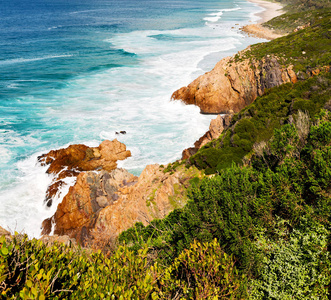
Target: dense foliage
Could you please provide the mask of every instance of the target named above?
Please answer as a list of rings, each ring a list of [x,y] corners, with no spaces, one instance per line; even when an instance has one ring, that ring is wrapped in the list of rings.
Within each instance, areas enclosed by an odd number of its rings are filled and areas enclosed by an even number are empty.
[[[239,275],[234,264],[233,257],[225,254],[220,247],[216,240],[209,243],[202,244],[195,241],[189,249],[184,251],[166,268],[161,267],[154,259],[149,256],[149,248],[145,245],[136,253],[121,245],[110,258],[99,252],[84,251],[78,248],[72,248],[57,244],[49,247],[37,240],[28,240],[26,236],[17,235],[7,242],[3,236],[0,240],[0,299],[7,299],[124,299],[179,299],[177,295],[183,295],[189,299],[195,298],[222,299],[227,299],[232,296],[239,287],[244,276]]]
[[[296,28],[304,27],[310,25],[315,24],[318,19],[325,14],[330,12],[331,6],[330,0],[279,0],[284,5],[286,13],[283,14],[263,24],[268,27],[280,32],[284,32],[288,33],[293,32]]]
[[[175,210],[162,220],[155,220],[145,227],[140,222],[119,236],[120,245],[110,254],[77,247],[69,247],[56,243],[50,246],[18,234],[10,238],[0,237],[0,299],[253,299],[331,299],[331,129],[331,74],[328,68],[330,64],[330,12],[318,10],[328,8],[329,1],[283,0],[292,3],[290,14],[283,16],[287,23],[302,16],[301,12],[314,7],[310,14],[311,27],[272,42],[253,46],[250,54],[258,59],[272,53],[284,58],[284,64],[293,63],[299,72],[304,74],[299,82],[271,89],[234,117],[230,126],[220,138],[204,146],[185,166],[195,165],[207,174],[203,179],[193,178],[187,193],[189,200],[185,207]],[[171,172],[177,169],[179,162],[166,167],[164,172]],[[313,77],[311,71],[318,67],[319,71]],[[308,53],[303,58],[302,51]]]
[[[150,226],[144,227],[140,224],[122,234],[119,240],[124,241],[134,249],[139,249],[144,242],[149,242],[149,246],[158,253],[158,259],[165,264],[169,264],[196,240],[210,242],[216,237],[224,252],[237,258],[236,264],[242,274],[251,279],[246,287],[246,281],[240,282],[245,286],[237,290],[239,296],[252,291],[251,298],[257,299],[327,299],[330,276],[330,256],[327,248],[330,242],[331,200],[329,193],[331,186],[331,129],[330,114],[324,111],[312,125],[306,114],[298,112],[292,124],[286,124],[275,130],[273,138],[259,151],[253,153],[249,166],[243,167],[234,166],[221,171],[215,176],[205,178],[191,189],[190,200],[184,208],[171,213],[165,219],[153,221]]]
[[[310,116],[314,117],[317,112],[330,100],[331,86],[331,75],[329,72],[292,84],[289,83],[269,90],[261,97],[257,99],[233,118],[232,125],[223,133],[219,139],[213,141],[202,148],[195,155],[190,158],[189,163],[205,170],[207,174],[215,173],[223,169],[231,166],[232,162],[241,163],[244,156],[251,152],[256,145],[264,141],[268,141],[273,134],[274,129],[280,128],[284,123],[288,122],[293,118],[292,116],[300,110],[307,111]]]
[[[293,64],[295,72],[301,71],[299,78],[308,78],[313,70],[321,67],[330,65],[330,45],[331,35],[330,31],[331,27],[331,9],[324,11],[309,12],[314,16],[311,21],[305,24],[306,28],[291,33],[283,37],[270,41],[271,42],[253,45],[250,52],[246,52],[247,57],[253,57],[256,59],[260,59],[267,55],[275,55],[280,63],[287,66]],[[291,16],[295,19],[299,16],[307,15],[305,13],[298,13]],[[280,24],[284,24],[285,20],[279,20]]]

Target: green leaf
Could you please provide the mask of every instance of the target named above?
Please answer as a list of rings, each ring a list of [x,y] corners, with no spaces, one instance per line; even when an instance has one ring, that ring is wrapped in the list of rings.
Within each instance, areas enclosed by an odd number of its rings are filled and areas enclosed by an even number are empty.
[[[9,252],[8,248],[4,247],[2,247],[1,250],[1,252],[3,256],[7,256]]]
[[[26,284],[29,288],[31,288],[33,284],[32,283],[29,279],[28,281],[27,279]]]

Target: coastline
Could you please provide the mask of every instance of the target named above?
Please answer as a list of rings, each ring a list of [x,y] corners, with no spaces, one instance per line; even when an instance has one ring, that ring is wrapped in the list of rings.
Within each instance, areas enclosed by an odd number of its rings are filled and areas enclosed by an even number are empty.
[[[269,5],[266,6],[269,6],[269,9],[266,9],[262,12],[254,14],[257,16],[261,16],[260,17],[263,19],[267,17],[268,16],[269,16],[274,12],[274,8],[271,8],[275,6],[270,5],[272,6],[270,7]],[[268,2],[264,1],[259,1],[255,0],[255,2],[252,0],[248,0],[248,1],[256,3],[259,2],[259,5],[260,6],[262,7],[262,5],[260,5],[260,3],[262,2],[268,4],[271,4]],[[262,18],[262,14],[264,17]],[[187,107],[186,109],[188,109]],[[183,151],[183,148],[182,149]]]
[[[250,24],[242,27],[241,30],[249,35],[255,36],[256,37],[270,40],[278,38],[284,35],[277,34],[273,31],[263,26],[263,22],[264,23],[284,13],[283,9],[283,5],[279,3],[262,0],[246,0],[249,2],[256,4],[260,7],[264,9],[263,11],[255,14],[257,16],[261,19],[261,22],[254,24]]]

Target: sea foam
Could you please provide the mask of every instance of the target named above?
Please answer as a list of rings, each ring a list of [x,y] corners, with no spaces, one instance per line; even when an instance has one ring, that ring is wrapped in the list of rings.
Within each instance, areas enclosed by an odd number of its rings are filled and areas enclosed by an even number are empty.
[[[93,31],[116,57],[119,61],[109,62],[113,67],[100,69],[66,78],[55,88],[43,90],[39,89],[32,95],[28,93],[12,99],[13,107],[3,106],[6,113],[3,123],[10,129],[4,132],[0,150],[3,155],[2,177],[0,181],[0,225],[15,230],[27,232],[31,236],[39,236],[41,222],[54,214],[56,207],[74,181],[67,182],[66,187],[55,198],[51,208],[47,208],[43,203],[47,186],[52,182],[52,176],[45,173],[47,168],[37,164],[37,156],[50,150],[65,147],[70,144],[81,143],[91,146],[98,146],[102,140],[116,138],[125,144],[133,156],[118,164],[138,176],[147,164],[159,163],[165,164],[180,158],[182,150],[193,145],[195,141],[207,131],[210,121],[215,116],[199,114],[199,107],[185,105],[179,101],[171,101],[171,94],[179,88],[188,84],[194,79],[205,72],[224,56],[244,48],[255,41],[232,29],[234,22],[248,22],[247,15],[250,10],[240,3],[240,6],[206,11],[199,26],[160,30],[133,30],[129,32],[105,32]],[[58,57],[65,66],[66,58],[73,56],[78,57],[80,53],[57,55],[45,55],[38,57],[8,59],[0,62],[8,65],[43,62]],[[36,83],[53,79],[46,73]],[[233,20],[236,13],[242,16],[242,21]],[[85,54],[87,63],[96,57]],[[126,131],[126,135],[116,135],[115,131]],[[70,16],[86,14],[78,11]],[[63,26],[56,25],[47,28],[59,27],[62,31]],[[107,60],[108,56],[104,54],[103,59]],[[19,83],[18,79],[10,83]]]

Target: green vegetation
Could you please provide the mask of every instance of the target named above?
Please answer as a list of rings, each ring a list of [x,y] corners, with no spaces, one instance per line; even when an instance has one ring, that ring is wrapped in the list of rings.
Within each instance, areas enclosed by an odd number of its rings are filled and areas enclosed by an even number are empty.
[[[286,13],[271,20],[265,23],[264,22],[264,26],[275,30],[282,33],[288,33],[292,32],[297,29],[315,24],[318,19],[322,17],[326,14],[330,12],[331,6],[331,2],[328,0],[280,0],[279,2],[283,3]]]
[[[288,13],[269,22],[270,26],[282,29],[282,23],[293,23],[293,28],[306,24],[305,13],[311,26],[277,40],[253,46],[246,56],[258,60],[269,55],[275,55],[285,67],[292,63],[301,80],[293,85],[289,83],[266,91],[263,96],[234,116],[229,127],[220,138],[207,144],[185,163],[176,162],[159,168],[165,172],[176,172],[181,168],[192,175],[188,190],[182,191],[174,186],[176,196],[172,200],[173,207],[177,207],[177,197],[188,197],[188,202],[184,207],[176,209],[162,220],[156,219],[147,226],[139,223],[120,235],[117,247],[112,253],[64,246],[59,244],[48,246],[37,240],[28,240],[26,236],[18,235],[7,239],[0,237],[0,299],[257,299],[331,299],[331,142],[331,73],[328,68],[330,64],[330,19],[329,1],[303,0],[289,0]],[[152,207],[156,189],[146,201]],[[209,175],[200,179],[202,173]]]
[[[274,129],[280,128],[282,124],[290,122],[293,118],[292,116],[300,110],[307,111],[310,116],[315,116],[318,111],[330,100],[331,86],[331,73],[324,73],[320,75],[312,77],[304,81],[300,81],[295,84],[286,84],[266,91],[265,95],[257,99],[250,105],[234,116],[231,126],[224,132],[220,138],[211,142],[199,150],[195,155],[190,158],[188,163],[196,166],[200,169],[204,169],[207,174],[212,174],[218,172],[222,169],[230,167],[233,162],[240,164],[243,158],[247,155],[262,142],[266,142],[272,137]]]
[[[158,254],[157,260],[160,264],[169,265],[196,241],[211,243],[216,238],[223,252],[235,257],[239,274],[249,280],[240,280],[241,285],[234,294],[236,298],[269,299],[326,299],[330,292],[328,288],[331,278],[330,270],[331,266],[330,255],[327,249],[330,245],[330,226],[331,200],[329,193],[331,186],[331,118],[329,112],[323,111],[312,124],[306,114],[299,111],[293,124],[286,124],[275,130],[272,139],[264,145],[263,149],[252,154],[248,167],[235,166],[219,171],[218,175],[210,178],[206,177],[190,189],[190,200],[184,208],[173,211],[164,220],[156,220],[146,227],[139,223],[133,228],[121,234],[120,241],[124,242],[135,252],[146,243]]]
[[[234,294],[243,279],[238,273],[234,264],[233,257],[224,254],[216,240],[210,243],[201,244],[196,242],[187,250],[183,251],[167,268],[163,268],[150,257],[149,249],[146,245],[135,253],[124,246],[119,247],[110,258],[100,252],[88,252],[81,249],[74,249],[58,244],[48,247],[36,240],[28,240],[26,236],[16,236],[12,240],[6,242],[4,236],[0,240],[0,299],[130,299],[174,299],[179,291],[188,299],[196,298],[225,299]]]
[[[268,55],[272,55],[276,56],[278,61],[281,65],[288,66],[292,64],[295,72],[301,71],[303,76],[308,77],[306,73],[309,75],[315,69],[330,65],[331,31],[331,10],[324,13],[320,13],[311,26],[277,39],[271,41],[267,43],[256,44],[251,47],[251,51],[246,52],[247,57],[253,57],[258,60],[259,60]]]

